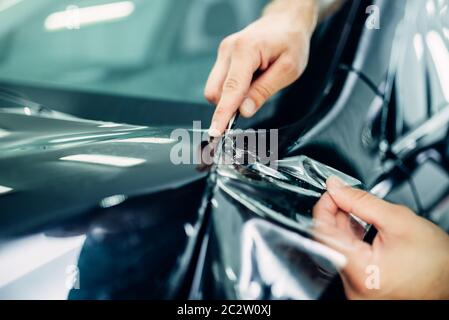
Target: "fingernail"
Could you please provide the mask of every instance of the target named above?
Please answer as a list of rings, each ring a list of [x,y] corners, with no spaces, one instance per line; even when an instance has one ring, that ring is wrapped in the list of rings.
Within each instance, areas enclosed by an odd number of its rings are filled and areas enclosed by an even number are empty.
[[[217,122],[212,122],[212,123],[208,131],[209,136],[212,137],[217,137],[221,135],[221,133],[219,129],[218,130],[218,126]]]
[[[336,176],[331,176],[327,181],[327,188],[328,192],[332,195],[337,191],[340,189],[345,187],[349,185]]]
[[[251,99],[250,98],[246,98],[243,102],[241,106],[241,110],[244,115],[247,116],[252,116],[256,111],[256,106],[255,102]]]

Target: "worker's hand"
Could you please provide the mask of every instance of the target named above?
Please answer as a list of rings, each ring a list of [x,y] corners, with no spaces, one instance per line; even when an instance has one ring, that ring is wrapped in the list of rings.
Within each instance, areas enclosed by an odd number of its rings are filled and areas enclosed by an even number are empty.
[[[318,238],[323,238],[325,243],[344,254],[348,259],[348,264],[341,272],[346,294],[349,299],[449,299],[449,236],[431,222],[417,216],[407,208],[391,204],[362,191],[346,186],[338,179],[334,177],[327,181],[328,192],[320,200],[314,208],[314,217],[317,227]],[[372,245],[362,242],[359,236],[352,231],[348,212],[375,226],[378,232]]]
[[[205,96],[208,101],[217,105],[210,129],[208,134],[215,137],[223,133],[230,120],[237,110],[245,117],[252,117],[266,101],[270,97],[280,90],[294,82],[303,73],[308,61],[310,39],[316,24],[318,12],[316,0],[284,0],[282,1],[274,1],[267,9],[261,18],[241,31],[224,39],[220,45],[216,62],[211,72],[205,88]],[[254,76],[257,71],[259,76]]]

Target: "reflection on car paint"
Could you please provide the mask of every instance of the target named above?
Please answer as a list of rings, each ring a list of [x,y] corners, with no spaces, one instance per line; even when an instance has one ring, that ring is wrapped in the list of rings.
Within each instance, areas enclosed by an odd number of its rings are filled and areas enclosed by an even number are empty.
[[[237,285],[237,296],[242,299],[317,299],[338,271],[346,265],[346,260],[343,255],[315,241],[306,238],[294,232],[287,230],[267,221],[260,219],[251,219],[244,225],[241,236],[242,240],[241,251],[241,268]]]
[[[43,233],[23,238],[4,244],[0,247],[0,299],[67,299],[69,292],[72,287],[79,279],[76,273],[74,279],[69,272],[69,267],[75,267],[71,270],[76,270],[79,254],[86,238],[85,235],[79,235],[61,238],[48,235]],[[32,290],[31,285],[39,288],[44,291],[36,290]],[[46,276],[49,274],[53,275],[50,277]],[[71,280],[76,281],[68,283]]]

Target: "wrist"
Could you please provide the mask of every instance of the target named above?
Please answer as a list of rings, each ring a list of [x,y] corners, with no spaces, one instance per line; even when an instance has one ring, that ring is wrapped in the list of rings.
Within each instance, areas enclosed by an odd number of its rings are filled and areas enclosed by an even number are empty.
[[[306,33],[311,36],[315,29],[318,21],[320,8],[319,5],[319,0],[273,0],[265,9],[262,16],[276,15],[281,16],[284,21],[291,23],[292,27]]]

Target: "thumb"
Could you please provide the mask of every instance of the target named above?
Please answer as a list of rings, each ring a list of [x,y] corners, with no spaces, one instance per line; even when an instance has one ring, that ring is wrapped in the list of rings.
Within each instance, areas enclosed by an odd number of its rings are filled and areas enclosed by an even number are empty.
[[[327,189],[332,198],[340,209],[346,212],[354,215],[368,223],[374,225],[379,231],[396,226],[400,219],[398,218],[399,206],[391,204],[372,195],[367,192],[353,188],[347,185],[337,177],[333,176],[327,180]]]
[[[251,84],[246,98],[243,102],[240,108],[240,114],[245,117],[252,117],[263,105],[269,98],[298,79],[301,73],[301,70],[298,62],[288,56],[284,55],[277,60]]]

